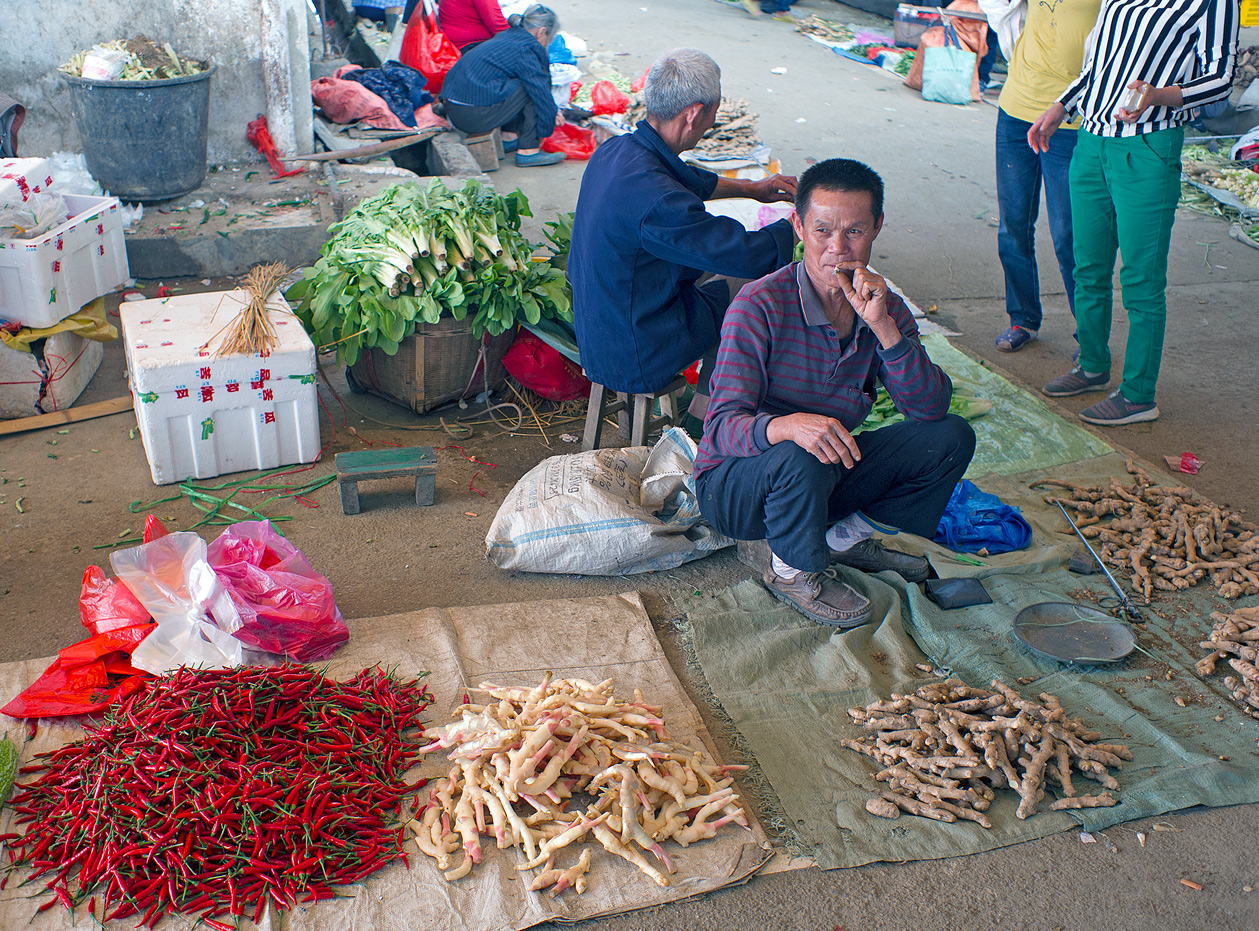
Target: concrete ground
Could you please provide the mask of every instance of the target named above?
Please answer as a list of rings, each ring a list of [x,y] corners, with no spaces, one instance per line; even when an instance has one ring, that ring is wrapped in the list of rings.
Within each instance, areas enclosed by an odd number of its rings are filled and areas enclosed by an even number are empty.
[[[934,320],[961,333],[955,342],[1032,390],[1070,365],[1070,326],[1045,233],[1041,236],[1048,319],[1039,342],[1013,357],[997,353],[991,341],[1006,325],[996,244],[992,141],[996,110],[987,104],[953,107],[928,103],[887,74],[835,55],[781,23],[749,17],[741,6],[705,0],[551,0],[565,26],[627,75],[637,76],[658,53],[684,43],[710,51],[723,67],[726,95],[746,98],[760,116],[759,132],[791,174],[836,154],[860,158],[880,170],[888,184],[887,219],[874,259]],[[1138,822],[1107,831],[1109,841],[1084,846],[1074,832],[974,856],[824,872],[808,869],[758,876],[743,886],[665,908],[583,923],[600,931],[683,928],[740,931],[776,927],[814,931],[1010,929],[1252,929],[1259,926],[1259,870],[1252,851],[1259,805],[1177,813],[1160,820],[1173,831]],[[404,480],[364,487],[362,515],[343,517],[333,485],[312,494],[316,509],[278,501],[266,511],[295,518],[282,529],[332,581],[343,613],[352,620],[430,606],[495,603],[640,590],[680,676],[693,688],[669,623],[676,615],[667,594],[676,587],[718,588],[748,576],[730,550],[667,573],[612,579],[503,573],[484,562],[483,537],[498,505],[520,475],[545,456],[575,450],[558,435],[580,433],[580,422],[549,419],[546,439],[526,426],[510,434],[482,421],[467,440],[450,439],[434,416],[420,417],[375,398],[349,395],[342,374],[325,365],[336,394],[321,386],[325,459],[307,474],[327,475],[333,453],[376,443],[464,447],[440,450],[437,501],[431,509],[415,509]],[[106,561],[107,550],[93,550],[143,526],[143,514],[128,509],[173,493],[153,486],[131,413],[0,439],[0,649],[0,662],[48,655],[82,637],[75,607],[83,569]],[[1254,469],[1257,365],[1253,349],[1259,253],[1228,238],[1224,224],[1182,212],[1174,228],[1169,277],[1169,327],[1156,423],[1105,431],[1106,440],[1150,460],[1191,449],[1207,463],[1201,475],[1184,480],[1210,497],[1255,511],[1259,503],[1259,473]],[[574,204],[583,164],[519,170],[507,162],[492,178],[501,190],[523,187],[540,221]],[[114,343],[82,402],[118,397],[126,391],[121,348]],[[876,22],[872,17],[824,0],[801,0],[794,9],[847,21]],[[155,509],[174,528],[187,527],[199,516],[184,499]],[[229,287],[225,280],[172,282],[189,290]],[[1069,418],[1085,404],[1072,399],[1056,408]],[[441,412],[447,423],[467,413],[454,408]]]

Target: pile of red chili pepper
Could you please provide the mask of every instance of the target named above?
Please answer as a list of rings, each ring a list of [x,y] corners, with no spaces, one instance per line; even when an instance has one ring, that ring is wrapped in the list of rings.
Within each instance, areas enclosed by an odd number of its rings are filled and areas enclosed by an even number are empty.
[[[233,929],[213,916],[251,916],[256,924],[271,902],[278,910],[337,896],[334,886],[360,881],[391,861],[405,859],[400,815],[403,799],[423,783],[407,785],[403,776],[419,758],[420,714],[432,699],[420,681],[400,681],[374,667],[338,683],[303,665],[211,671],[187,670],[149,682],[79,741],[40,756],[20,772],[39,776],[18,786],[12,802],[16,824],[29,824],[24,834],[8,834],[10,868],[30,867],[31,877],[55,895],[40,910],[60,904],[73,911],[86,899],[92,916],[102,920],[141,915],[141,924],[152,926],[168,913],[196,914],[211,929]]]

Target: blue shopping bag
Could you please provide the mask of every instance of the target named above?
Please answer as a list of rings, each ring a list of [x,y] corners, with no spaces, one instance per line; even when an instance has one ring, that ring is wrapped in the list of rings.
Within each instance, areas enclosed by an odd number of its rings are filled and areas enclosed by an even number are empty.
[[[959,105],[969,104],[972,100],[971,94],[977,59],[976,54],[963,46],[952,23],[945,23],[945,45],[941,47],[928,47],[923,49],[922,95],[926,100]]]

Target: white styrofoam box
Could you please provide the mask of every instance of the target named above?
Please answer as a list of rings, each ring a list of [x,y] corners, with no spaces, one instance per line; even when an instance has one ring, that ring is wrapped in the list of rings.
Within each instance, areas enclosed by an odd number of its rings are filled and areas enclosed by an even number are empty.
[[[127,280],[129,272],[118,198],[81,195],[63,195],[71,215],[68,221],[36,239],[0,239],[0,318],[36,328],[51,326]]]
[[[0,158],[0,203],[21,203],[29,199],[32,194],[46,191],[52,183],[52,176],[48,160],[44,158]]]
[[[51,412],[71,406],[90,381],[100,365],[104,352],[101,342],[86,339],[73,332],[59,332],[47,338],[42,349],[45,367],[42,371],[37,357],[31,353],[13,349],[0,342],[0,419],[17,418]]]
[[[120,312],[128,372],[137,420],[155,484],[166,484],[190,478],[207,478],[238,471],[312,462],[320,451],[315,347],[279,292],[267,304],[279,340],[268,356],[216,353],[227,327],[249,301],[248,291],[234,290],[122,303]]]

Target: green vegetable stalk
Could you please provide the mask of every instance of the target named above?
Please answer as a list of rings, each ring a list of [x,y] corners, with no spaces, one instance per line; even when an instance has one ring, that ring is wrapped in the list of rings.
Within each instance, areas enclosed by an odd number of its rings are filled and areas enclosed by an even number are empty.
[[[474,179],[452,193],[436,178],[426,186],[412,183],[392,186],[361,202],[349,215],[333,226],[320,258],[286,294],[319,349],[336,348],[339,362],[352,366],[364,349],[377,347],[392,355],[419,322],[436,323],[445,313],[459,321],[472,314],[472,333],[497,335],[515,326],[519,317],[536,324],[543,316],[572,322],[571,294],[561,266],[532,258],[535,247],[520,231],[520,217],[531,215],[527,199],[519,190],[503,197]]]

